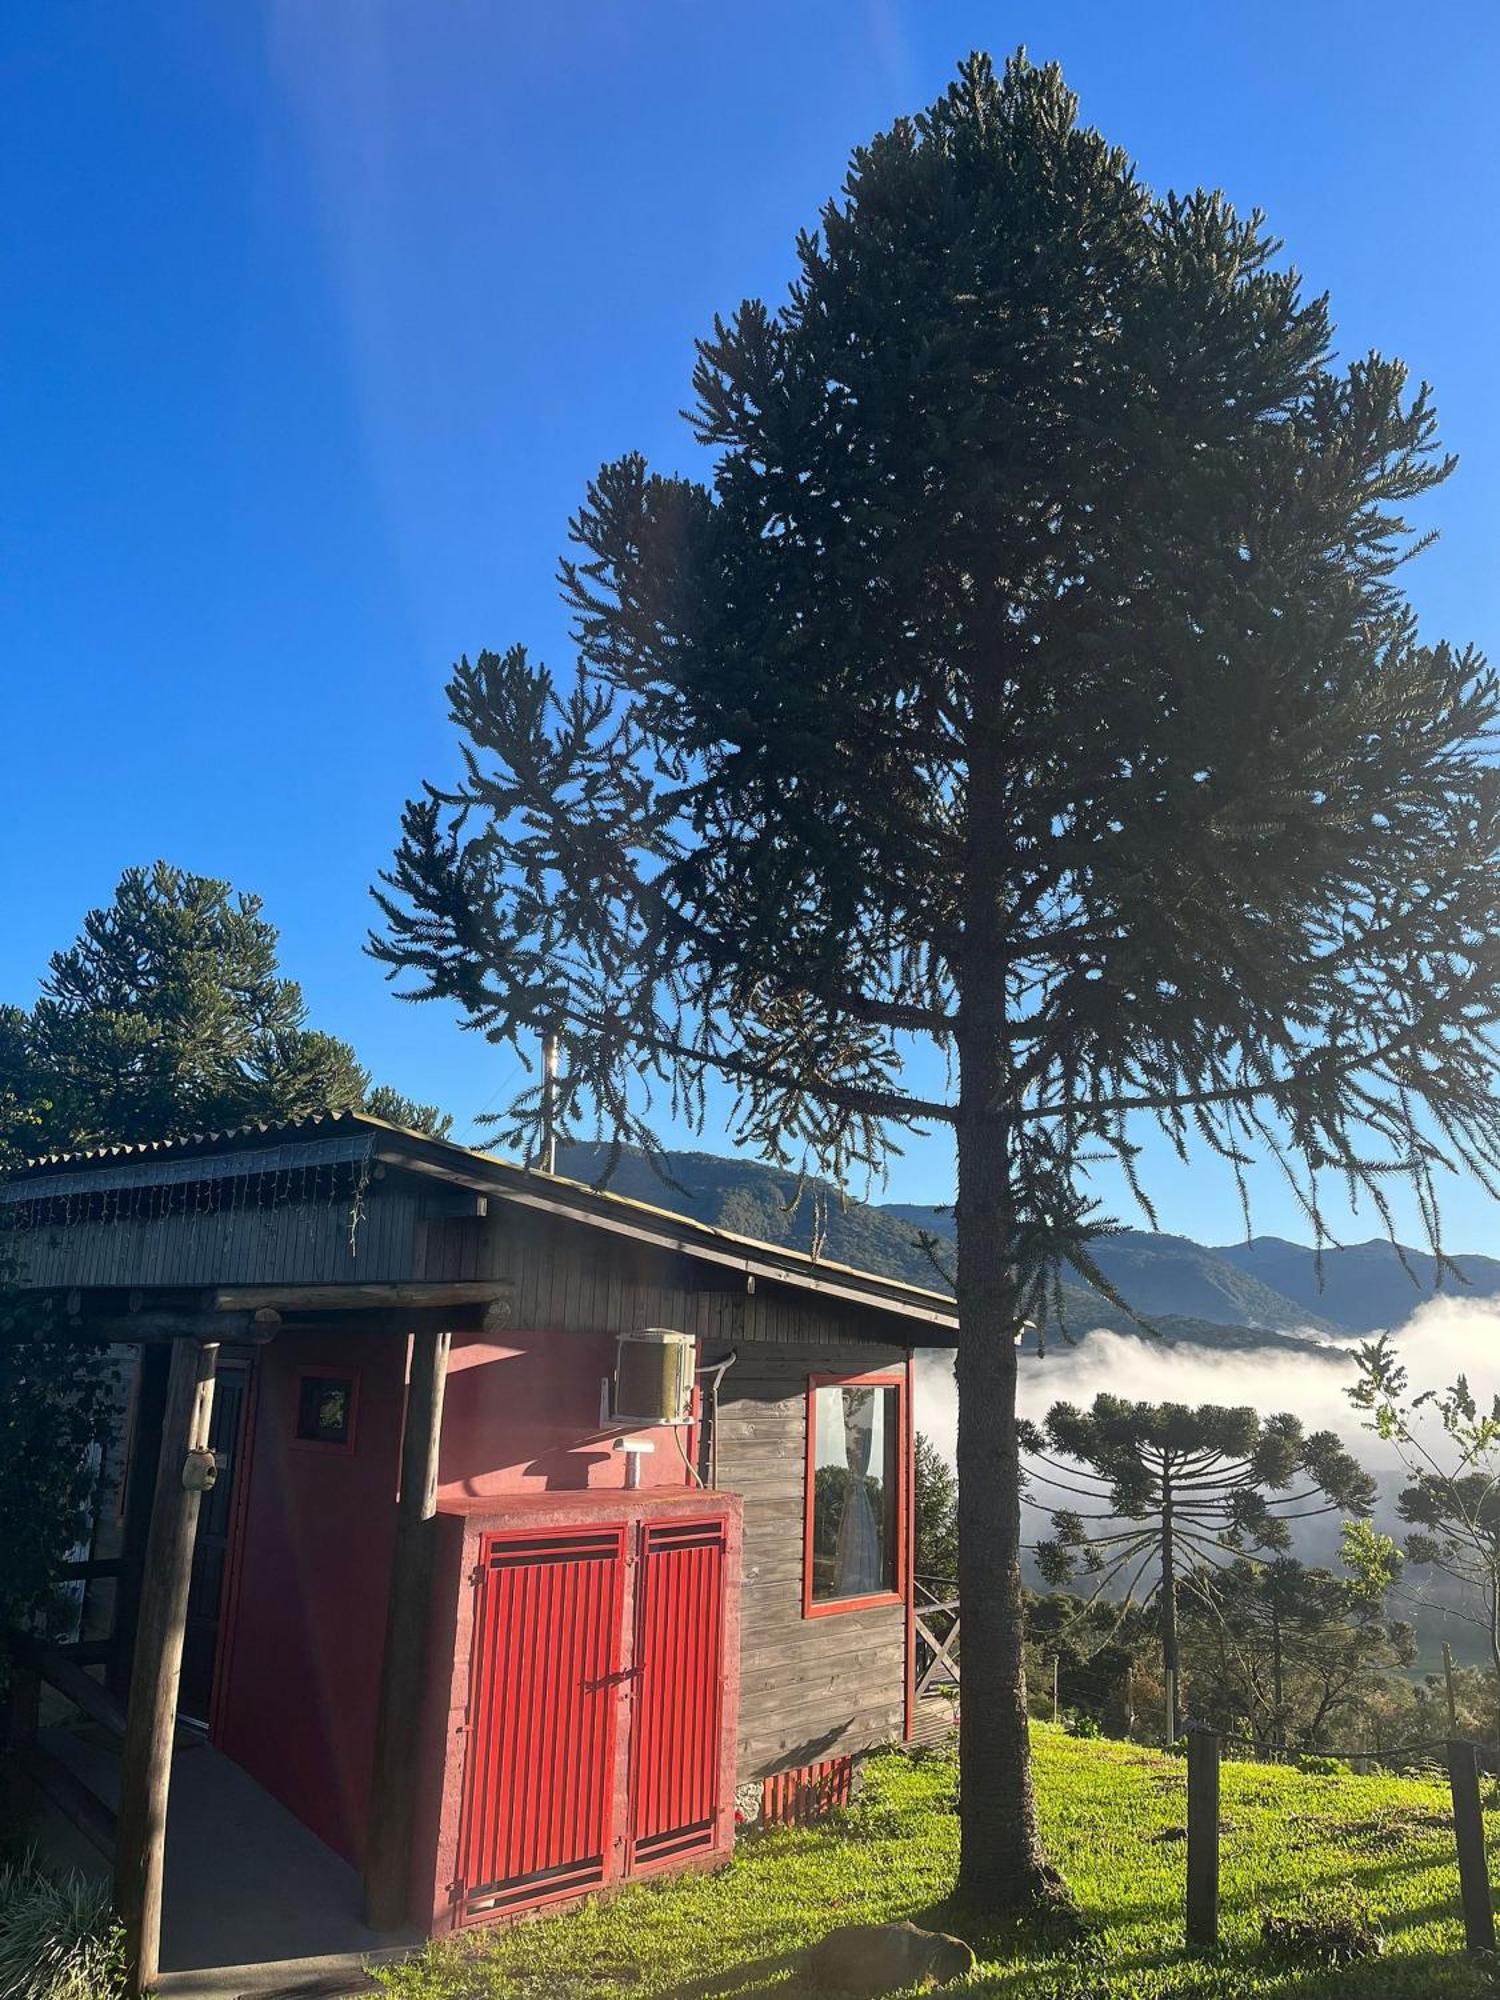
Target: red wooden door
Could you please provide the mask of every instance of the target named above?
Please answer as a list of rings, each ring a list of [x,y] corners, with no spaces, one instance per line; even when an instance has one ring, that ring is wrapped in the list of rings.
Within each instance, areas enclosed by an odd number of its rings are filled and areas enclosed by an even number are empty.
[[[725,1523],[714,1519],[643,1525],[635,1625],[629,1831],[631,1866],[640,1867],[713,1846],[720,1804]]]
[[[606,1878],[613,1829],[615,1724],[619,1698],[625,1528],[494,1535],[483,1543],[471,1668],[470,1734],[459,1882],[464,1917],[488,1914],[589,1888]]]

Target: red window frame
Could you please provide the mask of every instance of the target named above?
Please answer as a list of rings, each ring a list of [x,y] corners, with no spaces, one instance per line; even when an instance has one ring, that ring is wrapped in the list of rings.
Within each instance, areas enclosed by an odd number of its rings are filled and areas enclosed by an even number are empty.
[[[912,1445],[909,1420],[910,1394],[907,1370],[903,1368],[859,1373],[814,1374],[808,1377],[806,1401],[806,1443],[802,1601],[803,1617],[814,1618],[884,1606],[898,1606],[907,1603],[908,1554],[911,1529],[911,1487]],[[823,1387],[886,1387],[896,1390],[895,1542],[894,1557],[896,1588],[854,1597],[816,1600],[813,1596],[813,1564],[816,1455],[816,1392]]]

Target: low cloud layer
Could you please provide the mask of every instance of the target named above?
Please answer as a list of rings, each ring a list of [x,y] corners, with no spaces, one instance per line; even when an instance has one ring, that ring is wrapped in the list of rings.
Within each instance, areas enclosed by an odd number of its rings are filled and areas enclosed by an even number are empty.
[[[1382,1483],[1377,1522],[1388,1532],[1401,1532],[1393,1504],[1401,1470],[1394,1452],[1364,1429],[1345,1392],[1356,1378],[1355,1342],[1307,1351],[1218,1352],[1195,1347],[1169,1346],[1145,1336],[1100,1331],[1073,1348],[1060,1343],[1041,1358],[1029,1353],[1021,1358],[1019,1405],[1023,1415],[1039,1420],[1059,1400],[1086,1406],[1101,1391],[1143,1401],[1252,1406],[1264,1415],[1291,1410],[1309,1430],[1334,1429]],[[1425,1302],[1392,1332],[1413,1391],[1445,1388],[1464,1373],[1482,1407],[1500,1390],[1500,1300],[1472,1301],[1440,1297]],[[918,1364],[916,1422],[951,1462],[954,1456],[957,1406],[950,1355],[932,1354]],[[1328,1561],[1335,1557],[1338,1524],[1333,1520],[1309,1525],[1298,1551],[1311,1560]],[[1046,1509],[1028,1514],[1026,1540],[1046,1533]],[[1417,1576],[1410,1583],[1425,1595]]]
[[[1039,1419],[1055,1401],[1088,1402],[1103,1391],[1143,1401],[1251,1405],[1264,1413],[1291,1409],[1309,1429],[1335,1429],[1352,1443],[1363,1439],[1362,1454],[1375,1469],[1375,1440],[1363,1431],[1345,1393],[1355,1379],[1354,1342],[1301,1353],[1277,1348],[1247,1352],[1171,1346],[1147,1336],[1100,1331],[1073,1348],[1059,1342],[1043,1356],[1022,1355],[1019,1401],[1023,1415]],[[1500,1301],[1439,1298],[1426,1301],[1392,1333],[1415,1390],[1448,1385],[1462,1371],[1481,1403],[1500,1391]],[[935,1352],[923,1358],[918,1369],[917,1424],[953,1459],[957,1405],[949,1355]]]

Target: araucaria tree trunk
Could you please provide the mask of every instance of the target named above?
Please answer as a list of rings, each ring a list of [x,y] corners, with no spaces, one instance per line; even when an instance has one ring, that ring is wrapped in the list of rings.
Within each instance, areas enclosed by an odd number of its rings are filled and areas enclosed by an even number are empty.
[[[1028,1750],[1027,1696],[1023,1660],[1019,1478],[1016,1414],[1019,1294],[1009,1248],[1013,1235],[1006,1124],[977,1110],[960,1128],[957,1285],[961,1332],[956,1364],[959,1551],[958,1578],[962,1623],[961,1783],[965,1802],[959,1890],[965,1899],[992,1912],[1040,1901],[1051,1882],[1040,1842]]]
[[[992,774],[1002,766],[994,753],[1002,721],[997,687],[977,701],[970,742],[966,882],[959,1060],[956,1292],[959,1312],[957,1457],[962,1670],[960,1897],[991,1914],[1034,1907],[1060,1892],[1058,1879],[1045,1860],[1038,1824],[1029,1751],[1021,1565],[1021,1475],[1017,1426],[1018,1346],[1023,1310],[1013,1169],[1014,1080],[1005,981],[1002,859],[1008,837],[1004,797]]]
[[[1180,1729],[1181,1697],[1176,1588],[1176,1545],[1173,1498],[1168,1457],[1164,1453],[1162,1479],[1160,1617],[1165,1687],[1165,1726],[1167,1744],[1175,1743]]]

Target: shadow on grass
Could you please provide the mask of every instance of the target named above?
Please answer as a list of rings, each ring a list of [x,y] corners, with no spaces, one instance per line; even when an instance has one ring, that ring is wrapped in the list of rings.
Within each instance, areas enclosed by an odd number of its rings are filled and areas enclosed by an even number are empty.
[[[687,1980],[662,1990],[661,2000],[747,2000],[756,1994],[775,1992],[786,1995],[798,1990],[787,1986],[785,1976],[795,1971],[805,1954],[800,1950],[781,1952],[745,1962],[716,1974]]]
[[[980,1962],[999,1962],[1008,1992],[1012,1969],[1017,1978],[1035,1983],[1039,1962],[1065,1971],[1069,1963],[1068,1945],[1078,1943],[1077,1921],[1045,1917],[999,1925],[984,1922],[950,1896],[902,1911],[892,1911],[869,1921],[910,1922],[922,1929],[956,1935],[970,1944]],[[779,2000],[810,2000],[823,1990],[796,1976],[806,1956],[803,1948],[763,1956],[713,1974],[684,1980],[660,1989],[658,2000],[756,2000],[756,1996],[776,1994]]]

